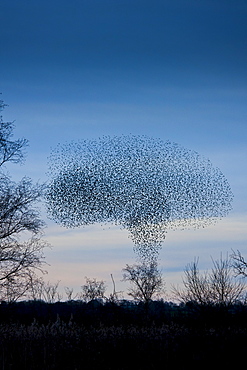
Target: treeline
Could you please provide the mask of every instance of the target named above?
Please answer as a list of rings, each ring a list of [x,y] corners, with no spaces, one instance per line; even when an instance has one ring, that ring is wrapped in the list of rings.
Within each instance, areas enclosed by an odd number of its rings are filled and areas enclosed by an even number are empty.
[[[17,324],[29,325],[35,322],[40,325],[57,322],[74,323],[78,325],[91,326],[127,325],[132,324],[138,326],[148,325],[152,324],[157,326],[174,323],[181,325],[200,325],[201,323],[209,327],[214,326],[221,326],[234,324],[243,327],[247,326],[247,304],[239,303],[227,306],[219,305],[202,305],[195,302],[188,302],[185,304],[176,304],[172,302],[167,302],[162,300],[146,302],[137,302],[125,300],[117,302],[105,302],[96,299],[88,302],[77,300],[73,300],[65,302],[47,303],[43,301],[24,301],[9,303],[5,302],[1,302],[0,307],[0,324]]]

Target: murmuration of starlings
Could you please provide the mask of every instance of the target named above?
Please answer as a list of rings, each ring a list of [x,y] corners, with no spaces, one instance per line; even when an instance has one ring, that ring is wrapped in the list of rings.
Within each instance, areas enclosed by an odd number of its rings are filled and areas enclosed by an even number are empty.
[[[112,223],[128,230],[138,256],[144,260],[157,258],[162,243],[169,228],[205,227],[226,215],[231,209],[233,195],[228,181],[218,168],[214,168],[209,160],[201,156],[197,152],[186,149],[178,144],[144,136],[123,135],[111,137],[105,136],[96,140],[84,140],[58,145],[52,152],[49,158],[49,169],[48,174],[50,178],[46,193],[46,202],[49,215],[54,221],[68,228],[91,225],[97,223],[105,224]]]

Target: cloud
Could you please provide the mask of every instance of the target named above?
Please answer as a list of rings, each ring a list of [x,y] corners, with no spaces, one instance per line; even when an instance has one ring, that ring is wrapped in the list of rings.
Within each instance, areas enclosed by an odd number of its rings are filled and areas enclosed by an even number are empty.
[[[115,248],[120,248],[128,244],[132,247],[132,241],[128,237],[128,232],[124,230],[117,226],[110,224],[102,225],[96,224],[83,227],[70,229],[66,229],[62,227],[56,225],[50,226],[47,230],[45,238],[53,245],[59,247],[60,251],[69,250],[75,251],[88,250],[95,251],[104,249]]]

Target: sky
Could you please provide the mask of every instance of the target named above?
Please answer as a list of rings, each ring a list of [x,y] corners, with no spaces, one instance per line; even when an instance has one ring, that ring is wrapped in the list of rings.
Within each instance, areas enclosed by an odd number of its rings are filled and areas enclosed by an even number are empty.
[[[216,259],[236,248],[247,256],[247,201],[246,197],[247,175],[247,6],[246,0],[72,0],[68,1],[62,0],[1,0],[0,25],[1,42],[0,53],[0,87],[1,97],[8,106],[3,113],[4,121],[15,121],[15,137],[25,137],[29,142],[25,164],[8,167],[14,180],[29,175],[34,181],[47,182],[48,158],[52,149],[58,144],[83,139],[96,139],[104,135],[120,135],[124,134],[145,135],[175,142],[208,158],[215,167],[219,167],[230,183],[234,195],[233,208],[229,215],[215,225],[204,229],[169,231],[163,245],[159,262],[169,291],[170,285],[179,283],[185,266],[199,256],[199,267],[206,269],[211,267],[211,256]],[[75,229],[65,229],[48,218],[45,209],[41,204],[43,218],[47,224],[44,238],[54,247],[46,252],[48,279],[52,282],[60,280],[61,289],[66,286],[79,290],[86,276],[105,280],[110,292],[112,288],[110,273],[114,276],[117,290],[127,290],[121,278],[124,265],[135,263],[135,256],[127,232],[113,226],[102,227],[98,225]]]

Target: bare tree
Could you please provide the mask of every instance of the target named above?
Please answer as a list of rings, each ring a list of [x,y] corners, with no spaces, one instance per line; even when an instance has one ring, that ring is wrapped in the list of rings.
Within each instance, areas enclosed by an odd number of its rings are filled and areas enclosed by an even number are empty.
[[[247,262],[244,258],[239,250],[235,251],[234,250],[232,256],[231,254],[232,262],[232,266],[236,274],[237,275],[245,277],[247,277]]]
[[[32,286],[31,276],[33,276],[35,270],[43,271],[42,266],[44,259],[43,250],[47,245],[47,243],[42,241],[38,238],[33,237],[33,238],[23,242],[15,240],[0,242],[0,298],[3,300],[12,301],[17,299],[24,295]]]
[[[58,292],[59,281],[55,283],[51,283],[48,281],[49,282],[45,282],[42,287],[42,296],[44,301],[48,303],[54,303],[62,300],[62,296],[63,295]]]
[[[12,137],[13,137],[14,123],[12,122],[4,122],[1,115],[0,118],[0,167],[7,162],[19,163],[23,160],[24,156],[23,149],[28,145],[28,141],[24,138],[13,140]],[[6,105],[1,99],[0,102],[0,113]]]
[[[41,230],[45,223],[39,219],[39,210],[34,205],[42,196],[44,186],[38,185],[33,185],[31,180],[25,177],[18,183],[13,182],[6,176],[0,173],[0,241],[14,239],[23,232],[29,232],[37,235]]]
[[[43,250],[48,244],[41,240],[42,231],[44,224],[39,215],[39,210],[35,207],[35,203],[39,201],[43,193],[44,186],[38,184],[34,185],[31,180],[25,177],[18,183],[11,180],[8,174],[4,172],[7,162],[20,163],[24,157],[23,150],[27,144],[27,139],[22,139],[12,140],[14,123],[4,122],[0,115],[0,299],[14,300],[27,292],[30,286],[30,274],[36,270],[41,270],[44,259]],[[0,100],[0,111],[6,106]]]
[[[74,289],[69,287],[64,287],[65,292],[67,299],[67,301],[76,300],[74,299],[78,298],[78,293],[74,293]]]
[[[86,282],[82,287],[81,286],[82,290],[80,297],[86,301],[88,302],[88,301],[96,299],[104,299],[105,297],[105,293],[106,289],[105,282],[102,280],[99,281],[95,278],[91,278],[85,277]]]
[[[178,288],[173,287],[173,291],[175,295],[180,301],[185,303],[191,301],[195,302],[202,305],[215,305],[228,306],[235,303],[241,298],[245,288],[245,285],[242,280],[235,278],[230,258],[227,256],[224,260],[221,255],[219,260],[212,260],[213,266],[210,272],[200,272],[198,268],[198,259],[187,265],[184,272],[185,276],[183,279],[183,284],[184,288],[182,290]]]
[[[127,264],[123,271],[124,272],[123,276],[123,280],[131,282],[131,287],[128,294],[136,300],[138,301],[142,301],[146,303],[150,302],[155,295],[157,297],[164,293],[164,288],[165,284],[164,284],[162,276],[161,271],[159,271],[156,262],[152,262],[152,263],[148,265],[144,263],[140,264],[136,264],[131,266]]]
[[[227,256],[224,260],[221,255],[221,257],[219,260],[213,261],[213,267],[210,274],[211,278],[212,296],[214,303],[221,305],[230,305],[234,303],[240,299],[245,287],[243,280],[236,279],[234,276],[234,272],[231,263],[231,259]]]
[[[1,291],[1,300],[8,302],[14,302],[23,297],[29,298],[30,293],[32,285],[32,281],[35,276],[34,271],[30,269],[31,270],[26,270],[19,273],[15,275],[11,276],[7,279],[2,280],[0,285]]]
[[[31,276],[30,277],[30,281],[29,298],[33,299],[34,300],[42,300],[47,303],[53,303],[61,301],[62,297],[62,295],[58,290],[59,285],[60,281],[55,282],[57,283],[51,283],[49,280],[48,282],[44,281],[43,277]]]
[[[193,262],[189,264],[185,267],[184,274],[183,283],[184,289],[182,290],[179,288],[173,286],[173,292],[178,299],[182,302],[187,302],[192,301],[201,304],[208,304],[210,301],[210,292],[208,274],[207,272],[201,273],[198,268],[198,259]]]

